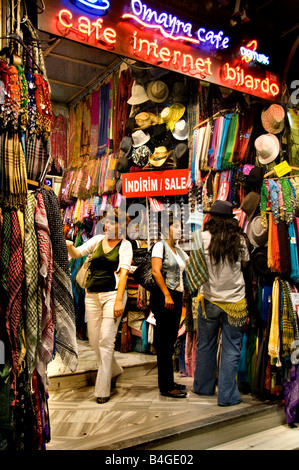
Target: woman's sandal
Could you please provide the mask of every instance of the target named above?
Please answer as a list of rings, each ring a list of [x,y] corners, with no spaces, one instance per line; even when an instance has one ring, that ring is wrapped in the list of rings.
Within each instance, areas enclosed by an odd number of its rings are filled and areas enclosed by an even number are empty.
[[[109,401],[110,397],[97,397],[96,401],[97,401],[98,404],[103,404]]]

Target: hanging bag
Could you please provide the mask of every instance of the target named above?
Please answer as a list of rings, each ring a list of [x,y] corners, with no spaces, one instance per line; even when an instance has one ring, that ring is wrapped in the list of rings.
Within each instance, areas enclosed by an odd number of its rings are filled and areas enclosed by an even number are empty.
[[[79,270],[76,276],[76,281],[79,285],[81,288],[85,289],[87,284],[88,279],[90,275],[90,270],[92,255],[88,255],[85,260],[83,264]]]
[[[152,273],[152,254],[153,246],[147,252],[144,256],[143,260],[141,262],[135,271],[134,270],[133,276],[134,280],[139,284],[145,289],[150,292],[153,292],[158,286],[156,282]],[[164,249],[164,243],[163,246]]]

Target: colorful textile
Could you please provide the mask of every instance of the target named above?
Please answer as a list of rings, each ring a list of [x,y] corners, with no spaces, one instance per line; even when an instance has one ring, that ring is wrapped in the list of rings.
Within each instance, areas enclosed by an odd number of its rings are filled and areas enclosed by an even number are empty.
[[[9,133],[7,132],[4,139],[1,139],[1,143],[5,146],[1,151],[1,155],[3,155],[2,180],[3,180],[2,193],[2,198],[4,206],[13,209],[17,209],[25,207],[27,195],[27,174],[24,154],[18,133]]]
[[[26,165],[27,175],[28,179],[38,182],[40,181],[41,176],[44,172],[46,166],[49,162],[50,150],[50,141],[45,141],[41,138],[36,135],[37,134],[33,134],[27,139],[26,146]]]
[[[186,275],[188,288],[191,294],[195,292],[208,280],[208,271],[204,253],[201,230],[193,230],[192,235],[191,248],[190,255],[186,270]]]
[[[98,147],[97,156],[103,156],[107,151],[108,134],[109,114],[110,85],[109,83],[101,86],[100,91],[100,127],[98,139]]]
[[[268,349],[268,353],[271,358],[276,361],[276,365],[279,366],[281,365],[280,358],[280,339],[279,316],[279,308],[280,304],[279,295],[279,278],[276,278],[273,284],[272,301],[272,311],[270,331],[269,336]]]
[[[129,68],[126,70],[122,71],[118,81],[115,104],[114,121],[113,148],[114,154],[119,147],[120,143],[122,139],[125,135],[125,126],[126,120],[129,115],[130,106],[127,102],[131,95],[131,91],[133,83],[133,79],[130,72]]]

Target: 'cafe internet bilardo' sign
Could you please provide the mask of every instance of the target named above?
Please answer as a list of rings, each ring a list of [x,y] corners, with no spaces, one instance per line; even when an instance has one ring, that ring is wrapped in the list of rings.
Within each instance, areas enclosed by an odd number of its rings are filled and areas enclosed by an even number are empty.
[[[279,100],[280,86],[278,75],[269,72],[270,58],[258,49],[258,41],[254,38],[249,41],[240,40],[240,45],[238,49],[230,47],[230,37],[221,30],[213,30],[180,18],[174,12],[164,11],[162,7],[157,7],[148,0],[47,0],[45,11],[38,16],[38,29],[127,57],[191,76],[232,89],[273,101]]]

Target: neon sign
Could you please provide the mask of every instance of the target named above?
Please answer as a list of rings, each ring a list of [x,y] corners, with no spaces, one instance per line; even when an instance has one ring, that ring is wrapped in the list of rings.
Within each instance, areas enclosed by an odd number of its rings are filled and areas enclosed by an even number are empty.
[[[279,86],[275,83],[271,81],[269,77],[263,79],[255,77],[250,74],[245,74],[244,69],[238,66],[234,68],[229,65],[231,64],[227,63],[223,66],[223,71],[224,75],[223,78],[225,82],[231,82],[227,85],[232,85],[232,84],[236,87],[243,87],[251,92],[261,92],[264,94],[270,94],[274,97],[279,94],[280,90]]]
[[[82,8],[90,10],[91,12],[95,12],[96,14],[100,14],[101,11],[103,11],[107,10],[110,6],[110,2],[107,0],[73,0],[73,3],[79,7],[77,8]]]
[[[97,41],[102,40],[108,44],[115,44],[116,40],[116,31],[112,28],[105,28],[102,32],[103,23],[103,19],[99,17],[96,21],[92,21],[88,18],[84,16],[79,17],[75,25],[71,21],[73,17],[72,13],[68,10],[64,9],[58,13],[59,22],[66,30],[71,29],[78,31],[82,34],[87,36],[88,38],[95,33],[95,38]]]
[[[247,44],[245,48],[243,45],[240,49],[240,53],[242,57],[242,59],[246,61],[247,63],[251,61],[255,61],[262,64],[267,65],[271,64],[270,63],[269,57],[264,55],[257,52],[257,46],[258,44],[256,40],[253,40]]]
[[[122,19],[133,19],[145,28],[158,29],[165,38],[169,38],[173,40],[180,40],[198,45],[201,44],[213,46],[217,49],[221,48],[226,49],[229,45],[229,37],[223,37],[224,34],[222,30],[217,34],[211,30],[207,32],[205,28],[200,28],[195,34],[195,38],[192,31],[194,26],[189,22],[186,23],[171,14],[165,12],[159,13],[157,11],[150,8],[140,0],[131,0],[131,6],[132,14],[126,13],[122,15]]]

